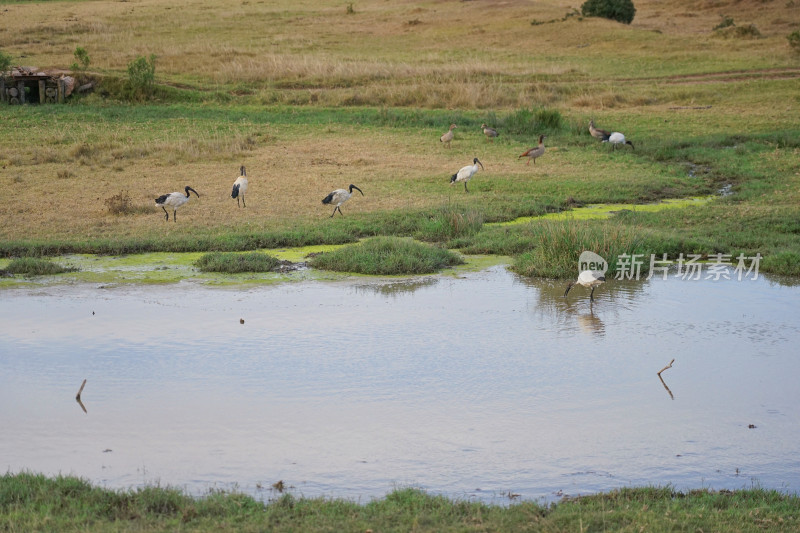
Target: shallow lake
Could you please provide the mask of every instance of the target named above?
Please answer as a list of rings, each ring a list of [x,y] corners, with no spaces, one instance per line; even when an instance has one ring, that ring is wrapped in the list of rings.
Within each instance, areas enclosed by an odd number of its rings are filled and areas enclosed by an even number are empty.
[[[271,486],[280,480],[294,495],[337,497],[366,502],[398,487],[413,486],[456,498],[502,503],[517,498],[545,501],[629,486],[672,484],[676,489],[761,487],[800,492],[800,287],[761,275],[757,279],[610,281],[596,290],[593,305],[585,288],[577,287],[564,299],[564,282],[522,279],[499,265],[479,271],[405,279],[355,277],[341,280],[216,287],[198,283],[104,286],[88,283],[0,289],[0,469],[78,475],[104,487],[123,488],[152,484],[177,486],[199,495],[211,489],[236,489],[264,499],[275,497]],[[82,407],[74,398],[83,380]]]

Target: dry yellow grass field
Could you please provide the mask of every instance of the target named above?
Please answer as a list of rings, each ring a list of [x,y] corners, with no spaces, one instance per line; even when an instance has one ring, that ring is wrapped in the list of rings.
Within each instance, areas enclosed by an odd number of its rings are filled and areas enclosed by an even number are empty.
[[[90,97],[82,114],[0,108],[0,184],[0,239],[34,239],[144,237],[201,230],[208,235],[243,226],[257,229],[326,218],[331,210],[319,202],[330,190],[354,183],[366,192],[343,206],[344,215],[440,205],[455,198],[470,205],[500,201],[514,191],[532,187],[558,198],[600,186],[612,175],[621,186],[641,184],[654,174],[644,161],[592,159],[574,152],[567,137],[549,139],[547,155],[528,168],[515,157],[536,140],[502,136],[489,147],[478,129],[458,129],[452,150],[443,150],[437,140],[446,126],[383,128],[355,123],[301,124],[196,120],[211,105],[224,110],[270,105],[407,107],[493,115],[518,109],[544,106],[558,109],[577,128],[593,116],[606,128],[621,123],[652,144],[657,138],[656,125],[670,121],[671,136],[730,131],[744,121],[760,132],[796,122],[797,96],[790,96],[800,74],[800,63],[786,42],[786,34],[800,27],[798,0],[636,1],[637,15],[630,27],[609,20],[566,17],[577,5],[568,1],[356,1],[348,15],[348,3],[283,0],[182,0],[177,2],[139,0],[0,3],[0,48],[18,63],[60,69],[73,64],[75,47],[85,47],[91,58],[90,71],[102,76],[124,76],[127,65],[137,56],[157,55],[157,83],[228,96],[227,102],[180,107],[186,115],[158,120],[137,120],[135,107],[119,107],[119,120],[91,112],[91,106],[109,106],[97,95]],[[166,223],[153,198],[192,185],[201,195],[179,210],[178,223]],[[480,198],[448,185],[448,177],[476,155],[487,167],[474,179]],[[756,24],[762,39],[724,39],[711,31],[725,14],[742,24]],[[250,186],[247,209],[236,209],[229,190],[241,164],[247,166]],[[104,201],[123,190],[128,192],[138,213],[126,216],[110,215]],[[713,115],[679,114],[672,107],[713,105]],[[451,117],[440,113],[438,121],[448,125]],[[501,177],[505,190],[492,186]]]

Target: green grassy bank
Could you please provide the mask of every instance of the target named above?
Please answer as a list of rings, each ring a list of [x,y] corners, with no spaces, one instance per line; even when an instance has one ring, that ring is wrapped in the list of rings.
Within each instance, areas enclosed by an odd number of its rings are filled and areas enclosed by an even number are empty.
[[[601,531],[639,532],[708,531],[796,531],[800,526],[800,499],[796,496],[760,489],[729,491],[698,490],[685,493],[666,487],[615,490],[609,493],[564,500],[552,505],[512,501],[507,505],[491,505],[475,502],[452,500],[415,489],[397,489],[383,498],[362,504],[341,500],[319,498],[309,499],[276,492],[266,504],[241,493],[213,492],[197,499],[175,488],[151,487],[124,491],[99,488],[79,478],[58,476],[53,478],[27,473],[0,476],[0,529],[4,531],[115,532],[129,531],[148,532],[162,531],[311,532],[351,531],[356,532],[481,532],[492,531],[515,532],[538,531],[550,532]]]

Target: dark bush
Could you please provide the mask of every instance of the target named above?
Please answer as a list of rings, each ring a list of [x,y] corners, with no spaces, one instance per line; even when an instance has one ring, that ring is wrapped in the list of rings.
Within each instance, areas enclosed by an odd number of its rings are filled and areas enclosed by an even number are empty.
[[[800,53],[800,31],[795,31],[787,36],[787,39],[791,48]]]
[[[632,0],[588,0],[581,5],[581,13],[585,16],[601,17],[628,24],[632,23],[636,10]]]

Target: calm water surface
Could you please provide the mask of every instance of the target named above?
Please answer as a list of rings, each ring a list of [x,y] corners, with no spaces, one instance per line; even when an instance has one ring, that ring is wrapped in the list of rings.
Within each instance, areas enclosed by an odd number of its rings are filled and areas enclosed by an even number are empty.
[[[610,282],[598,289],[592,306],[586,290],[577,286],[565,301],[563,283],[523,280],[497,266],[481,272],[410,280],[360,278],[336,282],[306,282],[254,287],[212,288],[195,283],[108,288],[91,284],[0,290],[0,469],[77,475],[113,489],[159,483],[202,494],[211,488],[235,489],[266,498],[274,496],[269,487],[281,479],[295,495],[338,497],[366,502],[398,487],[413,486],[452,497],[503,503],[511,495],[544,501],[628,486],[673,484],[677,489],[762,487],[800,493],[800,312],[800,289],[761,277],[757,280]],[[85,413],[74,398],[83,379]],[[673,367],[656,376],[674,358]]]

